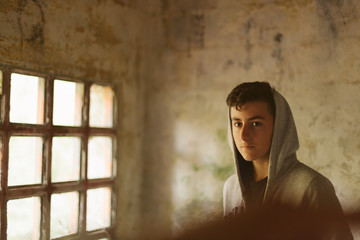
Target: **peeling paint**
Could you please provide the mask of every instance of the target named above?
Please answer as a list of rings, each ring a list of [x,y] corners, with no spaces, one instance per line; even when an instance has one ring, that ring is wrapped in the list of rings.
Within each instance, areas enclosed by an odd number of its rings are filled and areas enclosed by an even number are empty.
[[[334,57],[333,55],[336,48],[340,37],[342,33],[350,23],[352,23],[358,19],[358,12],[357,10],[358,2],[350,0],[317,0],[314,1],[321,24],[319,24],[319,32],[325,41],[327,42],[328,58]]]
[[[341,167],[345,172],[349,174],[351,171],[352,166],[351,166],[347,163],[343,162],[341,165]]]
[[[114,2],[115,3],[120,5],[124,7],[128,7],[132,6],[131,3],[132,5],[132,1],[126,0],[113,0]]]
[[[84,33],[85,30],[84,27],[81,26],[77,26],[75,29],[77,32]]]
[[[183,1],[158,0],[153,14],[138,10],[134,6],[151,4],[144,0],[62,1],[19,0],[5,2],[0,10],[0,55],[5,64],[18,64],[23,67],[87,79],[115,83],[120,88],[119,109],[121,144],[119,168],[119,204],[117,230],[119,238],[132,239],[145,227],[154,232],[158,229],[170,227],[182,229],[221,213],[221,192],[225,179],[234,172],[233,159],[227,143],[226,95],[236,85],[244,81],[269,81],[286,96],[292,108],[301,141],[299,159],[328,176],[337,188],[341,202],[349,205],[359,198],[359,193],[354,191],[360,182],[358,174],[360,147],[356,121],[360,116],[358,111],[360,35],[357,31],[360,25],[359,4],[354,0],[256,1],[213,0]],[[173,186],[180,187],[180,198],[172,199]],[[185,122],[187,128],[176,129],[179,122]],[[18,51],[20,40],[22,44],[22,51]],[[178,138],[182,142],[178,148]]]
[[[24,43],[28,43],[33,49],[43,54],[44,46],[44,29],[45,21],[44,14],[42,6],[38,0],[19,0],[17,12],[18,14],[18,26],[20,31],[21,37],[21,52],[23,49]]]
[[[223,71],[227,71],[228,69],[234,65],[234,61],[231,59],[230,59],[226,61],[223,67]]]
[[[275,47],[272,52],[271,56],[275,59],[277,67],[278,67],[280,74],[280,79],[283,77],[284,71],[283,65],[284,61],[284,57],[282,51],[282,46],[281,44],[283,39],[283,35],[281,33],[277,33],[274,38],[275,43]]]
[[[156,44],[161,37],[156,35],[151,36],[153,30],[161,28],[153,24],[161,17],[150,14],[144,10],[135,8],[135,3],[142,5],[147,5],[147,1],[142,0],[128,1],[103,0],[99,1],[27,0],[7,1],[1,1],[0,12],[0,64],[16,68],[48,73],[69,79],[94,81],[103,84],[113,83],[118,90],[118,130],[119,136],[118,169],[116,183],[117,202],[116,211],[116,239],[139,239],[139,234],[143,229],[143,220],[149,216],[142,212],[144,204],[142,200],[143,163],[144,121],[145,98],[144,93],[145,79],[150,80],[147,62],[156,62],[154,55],[158,56],[158,49]],[[162,203],[159,212],[169,212],[162,209],[171,209],[170,204]],[[134,8],[129,10],[130,3]]]
[[[163,14],[169,10],[170,5],[169,0],[161,0],[161,10]]]
[[[94,36],[99,43],[103,45],[113,45],[120,44],[121,42],[121,40],[116,37],[115,33],[115,29],[112,28],[103,23],[97,23],[95,29],[95,34]]]
[[[187,42],[188,56],[191,56],[191,51],[194,49],[203,49],[205,44],[205,15],[201,11],[197,11],[190,14],[190,18],[189,22],[190,26],[190,30],[188,34]]]
[[[338,35],[338,31],[335,22],[335,18],[334,14],[332,10],[335,9],[341,8],[342,2],[344,1],[338,0],[330,0],[332,1],[326,0],[316,0],[316,1],[320,7],[321,11],[321,13],[327,21],[329,26],[328,27],[329,30],[331,34],[332,38],[336,39]]]
[[[245,43],[245,47],[246,53],[244,65],[245,70],[250,70],[252,65],[251,55],[252,47],[250,36],[250,32],[252,28],[253,24],[253,19],[249,19],[245,24],[245,37],[246,35]]]

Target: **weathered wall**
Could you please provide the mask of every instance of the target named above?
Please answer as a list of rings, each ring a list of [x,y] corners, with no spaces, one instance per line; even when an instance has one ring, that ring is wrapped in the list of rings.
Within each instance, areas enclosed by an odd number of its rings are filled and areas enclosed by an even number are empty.
[[[144,135],[143,123],[144,103],[144,83],[150,68],[148,63],[150,58],[157,50],[155,44],[157,35],[150,36],[155,30],[159,17],[155,10],[159,7],[142,0],[131,1],[125,0],[106,0],[84,1],[60,0],[0,0],[0,64],[12,66],[51,73],[61,76],[114,83],[118,89],[119,147],[119,156],[117,185],[118,193],[117,225],[116,230],[117,236],[122,239],[134,237],[141,231],[141,203],[142,169],[142,143]]]
[[[0,0],[0,63],[72,77],[116,83],[119,91],[119,140],[117,236],[126,239],[135,238],[139,232],[147,232],[147,238],[166,233],[171,229],[180,231],[221,214],[222,188],[224,181],[233,171],[233,164],[226,137],[226,114],[225,99],[228,92],[236,85],[244,81],[266,80],[273,84],[288,100],[293,110],[301,143],[299,158],[331,179],[346,211],[358,207],[360,177],[357,173],[360,169],[360,131],[356,121],[360,116],[360,99],[358,95],[360,88],[359,70],[360,59],[359,6],[355,0],[310,0],[306,1],[268,0],[180,0],[105,0],[83,1],[57,0]]]
[[[360,116],[360,80],[359,76],[360,36],[360,5],[351,0],[337,1],[310,0],[306,1],[284,1],[258,0],[254,1],[216,0],[182,1],[162,0],[163,51],[153,72],[155,78],[147,85],[147,112],[146,129],[148,134],[145,143],[146,168],[145,181],[151,199],[148,203],[147,214],[155,219],[162,216],[164,221],[172,221],[174,230],[186,229],[197,221],[211,218],[221,213],[222,189],[224,181],[233,171],[233,164],[226,138],[226,114],[225,99],[229,91],[236,85],[245,81],[268,81],[287,98],[292,108],[299,134],[301,147],[298,156],[300,160],[327,176],[334,184],[339,198],[345,210],[350,211],[359,207],[360,194],[357,190],[360,183],[360,131],[357,120]]]

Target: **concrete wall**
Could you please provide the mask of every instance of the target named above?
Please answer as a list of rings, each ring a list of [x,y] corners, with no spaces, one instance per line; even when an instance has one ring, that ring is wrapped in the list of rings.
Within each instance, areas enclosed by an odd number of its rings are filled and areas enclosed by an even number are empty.
[[[141,218],[142,155],[142,145],[144,134],[143,124],[145,87],[144,83],[148,75],[150,58],[157,51],[155,38],[159,35],[154,34],[156,26],[160,26],[158,20],[159,6],[140,0],[105,0],[83,1],[61,0],[0,0],[0,64],[55,74],[60,76],[106,82],[115,84],[118,90],[119,146],[119,156],[117,186],[118,191],[117,206],[117,220],[116,235],[124,239],[136,236],[141,230],[140,222]]]
[[[233,173],[233,164],[226,137],[226,114],[225,97],[234,86],[245,81],[268,81],[287,98],[292,108],[299,134],[301,147],[298,155],[299,159],[322,173],[332,180],[342,204],[348,212],[358,207],[360,176],[360,147],[359,143],[360,131],[357,120],[360,116],[360,81],[359,77],[360,53],[360,27],[359,4],[354,0],[310,0],[306,1],[268,0],[245,1],[231,0],[151,0],[102,0],[86,1],[54,0],[0,0],[0,64],[12,65],[25,68],[79,78],[117,83],[119,91],[119,141],[117,236],[126,239],[136,238],[140,232],[146,232],[148,238],[171,232],[186,230],[195,224],[221,215],[222,187],[227,177]]]
[[[164,48],[157,62],[158,68],[154,69],[155,79],[147,85],[147,114],[146,169],[148,173],[144,176],[152,201],[146,203],[155,218],[162,211],[170,213],[175,231],[187,229],[196,222],[212,218],[221,212],[222,187],[225,179],[233,172],[233,164],[226,138],[226,114],[225,99],[229,91],[238,84],[245,81],[268,81],[289,100],[296,121],[301,145],[298,154],[300,160],[327,176],[334,184],[339,198],[345,210],[350,211],[359,207],[360,194],[357,190],[360,183],[360,130],[358,122],[360,115],[360,74],[360,32],[360,5],[353,0],[335,1],[312,0],[306,1],[282,1],[260,0],[254,1],[216,0],[180,1],[162,0],[162,21]],[[151,210],[150,204],[161,203],[160,207]]]

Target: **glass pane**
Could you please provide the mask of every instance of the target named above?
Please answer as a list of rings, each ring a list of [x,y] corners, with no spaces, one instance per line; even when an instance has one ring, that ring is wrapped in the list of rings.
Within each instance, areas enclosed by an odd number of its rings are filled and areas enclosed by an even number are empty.
[[[44,79],[38,77],[13,73],[11,76],[10,101],[10,121],[18,123],[41,124],[43,123],[44,103]]]
[[[86,230],[93,230],[101,228],[109,227],[111,219],[111,190],[108,188],[100,188],[96,189],[92,189],[87,191],[87,207],[86,226]]]
[[[51,221],[50,232],[51,238],[55,238],[76,233],[78,228],[78,222],[79,196],[78,192],[68,192],[70,193],[56,194],[51,195]]]
[[[90,116],[89,123],[91,127],[113,127],[113,106],[114,92],[111,87],[100,86],[95,84],[90,87]]]
[[[112,139],[109,137],[89,137],[88,154],[88,179],[111,177],[112,165]]]
[[[20,137],[16,136],[10,138],[9,147],[9,163],[8,184],[9,186],[20,185],[33,184],[37,184],[41,183],[42,157],[42,137]]]
[[[81,142],[79,137],[54,137],[52,145],[52,172],[51,170],[52,178],[52,182],[74,181],[79,180],[80,158],[81,149],[80,151]]]
[[[77,126],[81,126],[81,121],[83,101],[84,89],[84,84],[80,83],[58,80],[54,80],[54,98],[53,121],[53,125]]]
[[[8,201],[7,206],[7,240],[20,240],[27,239],[36,240],[40,239],[40,197],[32,197],[31,198],[27,198]]]

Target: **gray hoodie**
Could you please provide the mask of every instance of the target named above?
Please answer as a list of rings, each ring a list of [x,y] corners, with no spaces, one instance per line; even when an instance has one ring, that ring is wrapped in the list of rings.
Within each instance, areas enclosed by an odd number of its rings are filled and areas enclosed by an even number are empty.
[[[327,232],[322,239],[326,240],[337,239],[353,239],[351,232],[346,222],[339,202],[332,184],[326,177],[297,160],[296,152],[299,147],[298,137],[294,120],[289,105],[282,95],[275,91],[274,94],[274,99],[276,107],[276,113],[269,159],[268,179],[263,200],[263,204],[279,204],[288,206],[297,209],[304,208],[313,211],[331,213],[338,217],[339,221],[336,227]],[[243,198],[246,194],[245,188],[246,184],[246,176],[251,169],[251,163],[244,160],[235,145],[232,134],[232,127],[229,109],[229,125],[228,138],[230,147],[234,155],[236,173],[228,178],[224,185],[223,198],[224,214],[225,216],[241,209],[241,211],[246,211],[246,203]]]

